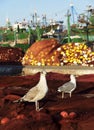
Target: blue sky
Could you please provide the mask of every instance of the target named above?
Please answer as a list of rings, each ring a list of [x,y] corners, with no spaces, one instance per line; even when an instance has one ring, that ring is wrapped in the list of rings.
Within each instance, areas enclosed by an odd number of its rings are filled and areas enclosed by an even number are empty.
[[[85,12],[87,5],[92,5],[93,8],[94,6],[94,0],[1,0],[0,3],[0,26],[5,25],[6,21],[6,18],[9,18],[11,23],[14,23],[16,21],[20,22],[25,18],[26,20],[30,20],[31,19],[31,15],[36,11],[37,13],[40,17],[44,14],[46,14],[48,20],[53,19],[60,20],[64,20],[62,21],[66,22],[66,18],[65,16],[67,12],[68,9],[70,9],[70,3],[72,2],[77,13],[79,14]]]

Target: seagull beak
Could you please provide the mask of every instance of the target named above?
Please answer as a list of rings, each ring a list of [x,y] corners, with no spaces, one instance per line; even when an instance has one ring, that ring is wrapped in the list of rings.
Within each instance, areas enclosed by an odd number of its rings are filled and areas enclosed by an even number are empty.
[[[46,74],[47,72],[43,70],[44,71],[41,71],[42,74]]]
[[[61,92],[59,88],[57,91],[60,92]]]

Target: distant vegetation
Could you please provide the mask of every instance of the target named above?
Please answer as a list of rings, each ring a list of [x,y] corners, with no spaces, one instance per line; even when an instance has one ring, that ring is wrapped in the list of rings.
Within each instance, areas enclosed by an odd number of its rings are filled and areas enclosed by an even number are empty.
[[[13,31],[9,30],[0,30],[0,41],[5,41],[3,42],[8,41],[14,41],[15,39],[15,37],[19,39],[23,39],[28,38],[28,32],[24,31],[23,33],[21,32],[17,33]]]

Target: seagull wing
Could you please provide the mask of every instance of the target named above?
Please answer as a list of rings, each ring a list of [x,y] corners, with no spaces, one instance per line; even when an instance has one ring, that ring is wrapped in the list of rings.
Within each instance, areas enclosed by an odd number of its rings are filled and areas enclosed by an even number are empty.
[[[32,88],[21,98],[25,101],[32,102],[32,101],[39,92],[39,91],[38,87],[34,87]]]
[[[75,88],[75,84],[74,84],[71,82],[67,83],[65,86],[67,87],[64,87],[65,91],[65,92],[69,92],[74,90]]]
[[[47,92],[46,90],[44,93],[44,90],[39,90],[38,94],[36,96],[33,100],[35,101],[40,100],[45,97],[45,96]]]
[[[60,87],[59,86],[58,90],[66,92],[68,92],[74,89],[75,87],[75,85],[70,81],[64,84]]]

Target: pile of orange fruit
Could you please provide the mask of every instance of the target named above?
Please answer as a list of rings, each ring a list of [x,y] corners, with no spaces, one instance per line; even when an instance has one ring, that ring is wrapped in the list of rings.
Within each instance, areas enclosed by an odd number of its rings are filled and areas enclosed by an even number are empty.
[[[60,60],[62,64],[71,64],[69,65],[73,64],[78,65],[83,65],[88,66],[90,63],[94,61],[94,52],[92,52],[91,48],[90,48],[84,43],[68,43],[64,45],[63,45],[58,49],[56,50],[60,52],[61,58]]]

